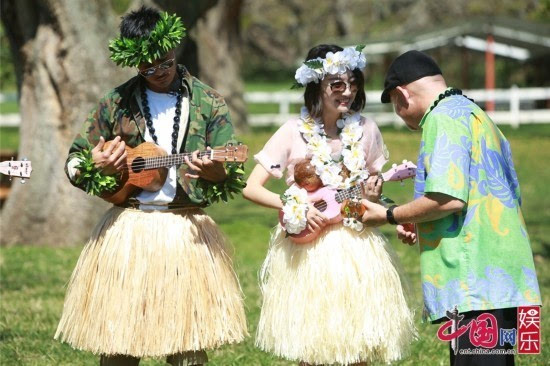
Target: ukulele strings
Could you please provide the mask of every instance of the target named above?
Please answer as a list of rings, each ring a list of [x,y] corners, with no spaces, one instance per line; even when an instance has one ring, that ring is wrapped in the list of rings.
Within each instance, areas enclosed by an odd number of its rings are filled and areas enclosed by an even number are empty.
[[[182,153],[182,154],[148,157],[150,158],[142,158],[142,160],[134,163],[135,159],[131,162],[124,165],[120,171],[121,172],[127,171],[131,169],[133,170],[144,169],[153,169],[166,166],[166,164],[171,165],[177,165],[172,163],[179,162],[180,158],[182,161],[185,156],[190,157],[192,156],[192,153]],[[212,155],[212,152],[201,152],[196,156],[199,158],[206,156],[212,156],[212,159],[218,158],[225,155],[225,152],[221,152],[214,150]]]
[[[363,181],[358,184],[358,185],[339,191],[335,194],[335,200],[339,203],[343,202],[346,198],[347,199],[362,197],[362,193],[363,193],[361,188],[365,182]],[[316,209],[323,211],[329,206],[324,200],[322,201],[318,201],[313,204]],[[384,182],[385,180],[382,174],[379,174],[379,178]],[[410,172],[410,167],[409,170]]]
[[[355,186],[348,189],[337,192],[335,196],[337,202],[341,203],[340,202],[347,198],[350,198],[356,196],[356,194],[361,194],[361,190],[358,184]],[[317,203],[319,204],[314,203],[314,207],[321,211],[325,211],[328,206],[328,205],[325,200],[320,202]]]

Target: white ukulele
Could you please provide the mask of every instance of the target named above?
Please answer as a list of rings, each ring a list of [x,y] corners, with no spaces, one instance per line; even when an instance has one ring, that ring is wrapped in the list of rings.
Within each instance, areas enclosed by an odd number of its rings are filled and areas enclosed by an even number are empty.
[[[25,159],[21,161],[14,161],[12,157],[12,160],[0,162],[0,173],[9,176],[10,180],[14,177],[21,178],[21,183],[25,184],[25,179],[31,178],[30,177],[32,170],[31,161]]]

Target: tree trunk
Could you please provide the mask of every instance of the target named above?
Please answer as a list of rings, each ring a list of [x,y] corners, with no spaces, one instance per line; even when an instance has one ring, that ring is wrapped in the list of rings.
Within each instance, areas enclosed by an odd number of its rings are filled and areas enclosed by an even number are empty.
[[[64,164],[70,144],[90,110],[107,91],[126,80],[136,72],[131,69],[120,69],[109,59],[108,40],[118,35],[118,18],[112,10],[110,0],[3,0],[0,4],[2,22],[9,38],[18,79],[21,117],[19,155],[32,160],[33,170],[31,179],[24,185],[14,184],[1,213],[1,245],[23,244],[32,245],[81,245],[89,235],[91,229],[108,205],[99,198],[88,197],[70,184],[64,173]],[[185,2],[188,9],[198,12],[186,13],[187,29],[206,9],[205,4],[212,5],[215,1],[194,0]],[[147,1],[136,1],[132,6],[142,3]]]
[[[332,14],[335,18],[336,32],[339,37],[344,37],[350,35],[353,25],[353,12],[352,5],[349,0],[336,0],[332,2]]]
[[[14,184],[2,212],[1,244],[64,245],[81,244],[101,211],[107,206],[101,200],[90,198],[70,185],[64,173],[64,164],[70,143],[93,104],[97,102],[99,96],[113,86],[115,80],[122,81],[128,74],[116,69],[109,59],[107,41],[116,34],[117,26],[108,0],[89,1],[59,0],[42,1],[38,0],[3,0],[1,6],[1,17],[12,46],[12,52],[15,64],[20,66],[22,73],[18,74],[21,118],[19,156],[23,156],[32,161],[33,169],[31,180],[24,185]]]
[[[244,88],[240,73],[241,55],[240,22],[240,18],[243,2],[242,0],[220,0],[217,5],[209,10],[203,19],[199,19],[194,36],[198,45],[199,65],[199,73],[202,81],[218,90],[225,98],[229,107],[234,126],[240,134],[247,130],[246,109],[243,96]]]
[[[189,34],[196,25],[199,18],[203,16],[211,8],[216,5],[217,0],[194,0],[190,1],[156,0],[152,0],[148,1],[142,0],[142,2],[165,10],[170,13],[175,13],[180,16],[187,30],[187,35],[178,49],[176,50],[178,62],[184,64],[190,73],[195,76],[199,76],[199,56],[196,41]],[[135,7],[139,6],[136,3]]]

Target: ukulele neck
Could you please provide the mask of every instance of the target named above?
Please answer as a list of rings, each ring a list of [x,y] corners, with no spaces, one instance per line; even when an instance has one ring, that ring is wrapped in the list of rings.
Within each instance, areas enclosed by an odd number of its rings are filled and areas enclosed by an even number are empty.
[[[147,170],[151,169],[155,169],[165,167],[170,167],[176,165],[180,165],[185,163],[185,157],[191,158],[192,153],[180,153],[182,154],[167,155],[163,156],[159,156],[147,158],[144,159],[145,165],[144,169]],[[203,156],[207,156],[211,159],[211,152],[206,151],[198,153],[198,158],[202,158]]]
[[[347,199],[357,198],[361,198],[363,189],[362,188],[364,182],[362,182],[354,186],[337,192],[335,196],[335,200],[339,203],[343,203],[342,202]]]

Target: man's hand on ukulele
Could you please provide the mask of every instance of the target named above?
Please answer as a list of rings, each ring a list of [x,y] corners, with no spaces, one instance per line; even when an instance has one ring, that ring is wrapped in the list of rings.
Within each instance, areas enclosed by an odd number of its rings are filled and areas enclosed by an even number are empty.
[[[398,240],[399,238],[402,242],[411,246],[415,244],[417,240],[415,225],[411,223],[407,223],[403,224],[396,225],[396,229]]]
[[[125,147],[126,147],[125,142],[121,140],[120,136],[118,136],[113,140],[108,142],[107,147],[105,147],[106,143],[104,138],[101,135],[99,142],[92,150],[92,155],[96,168],[101,169],[104,174],[111,175],[120,171],[125,167],[127,154]]]
[[[226,172],[222,162],[214,161],[210,160],[206,154],[201,158],[198,157],[199,150],[192,152],[191,160],[186,155],[185,158],[186,163],[193,172],[194,173],[185,173],[186,177],[196,179],[200,177],[204,179],[215,183],[222,182],[226,177]],[[206,151],[211,151],[210,147],[208,147]]]
[[[370,227],[374,227],[383,225],[387,223],[386,212],[386,208],[380,204],[374,203],[364,198],[361,202],[363,206],[364,206],[366,210],[362,217],[362,220],[365,225]]]

